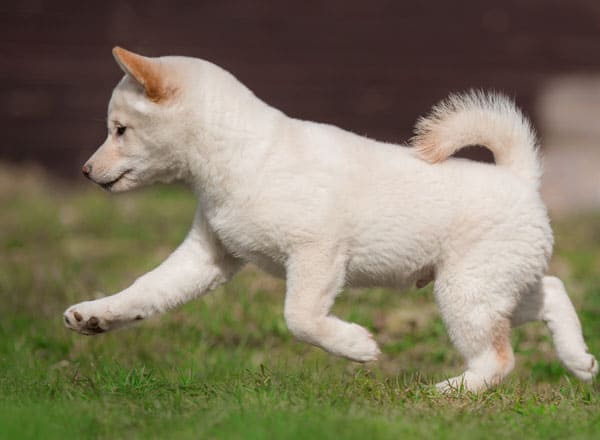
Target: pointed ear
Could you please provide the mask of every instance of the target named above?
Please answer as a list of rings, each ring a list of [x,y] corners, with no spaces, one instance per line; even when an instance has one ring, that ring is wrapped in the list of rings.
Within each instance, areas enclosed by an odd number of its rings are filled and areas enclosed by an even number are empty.
[[[120,47],[115,47],[112,52],[115,59],[123,71],[132,77],[143,86],[148,98],[155,102],[160,102],[172,95],[174,90],[168,84],[168,77],[163,64],[160,60],[142,56],[126,50]]]

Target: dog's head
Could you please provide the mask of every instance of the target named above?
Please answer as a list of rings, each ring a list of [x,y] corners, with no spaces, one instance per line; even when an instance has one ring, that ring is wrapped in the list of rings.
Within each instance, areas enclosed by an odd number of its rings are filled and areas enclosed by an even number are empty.
[[[84,165],[82,170],[85,176],[106,189],[112,191],[124,191],[158,181],[169,181],[180,178],[184,169],[176,152],[182,135],[179,125],[181,120],[180,83],[181,70],[185,71],[185,59],[179,57],[148,58],[117,47],[112,50],[116,61],[126,74],[114,90],[109,105],[107,122],[108,128],[108,136],[104,142]]]

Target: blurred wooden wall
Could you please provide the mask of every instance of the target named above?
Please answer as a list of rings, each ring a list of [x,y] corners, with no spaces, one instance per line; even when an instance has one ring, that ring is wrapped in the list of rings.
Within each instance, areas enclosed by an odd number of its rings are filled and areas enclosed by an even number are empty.
[[[293,116],[333,123],[362,134],[388,141],[401,142],[409,138],[414,120],[448,92],[473,87],[495,88],[511,95],[528,111],[532,111],[539,85],[548,77],[563,72],[600,72],[600,0],[554,1],[550,0],[460,1],[291,1],[107,1],[97,2],[25,0],[0,5],[0,113],[1,127],[0,160],[40,163],[63,177],[78,177],[81,164],[105,137],[105,113],[111,90],[122,75],[109,52],[115,44],[149,55],[179,54],[206,58],[230,70],[259,96]]]

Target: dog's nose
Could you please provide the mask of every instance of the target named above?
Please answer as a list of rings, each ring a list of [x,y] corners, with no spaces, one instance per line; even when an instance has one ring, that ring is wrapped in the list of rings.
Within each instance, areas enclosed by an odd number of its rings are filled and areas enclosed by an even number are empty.
[[[91,165],[86,163],[82,168],[82,172],[85,177],[89,179],[90,178],[90,174],[92,170],[92,166]]]

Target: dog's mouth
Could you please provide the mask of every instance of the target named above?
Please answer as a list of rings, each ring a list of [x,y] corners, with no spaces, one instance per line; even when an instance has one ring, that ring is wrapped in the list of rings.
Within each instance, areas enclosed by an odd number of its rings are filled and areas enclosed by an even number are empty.
[[[100,186],[106,190],[111,190],[112,187],[124,177],[132,171],[132,169],[128,169],[123,172],[116,178],[110,181],[104,182],[97,182]]]

